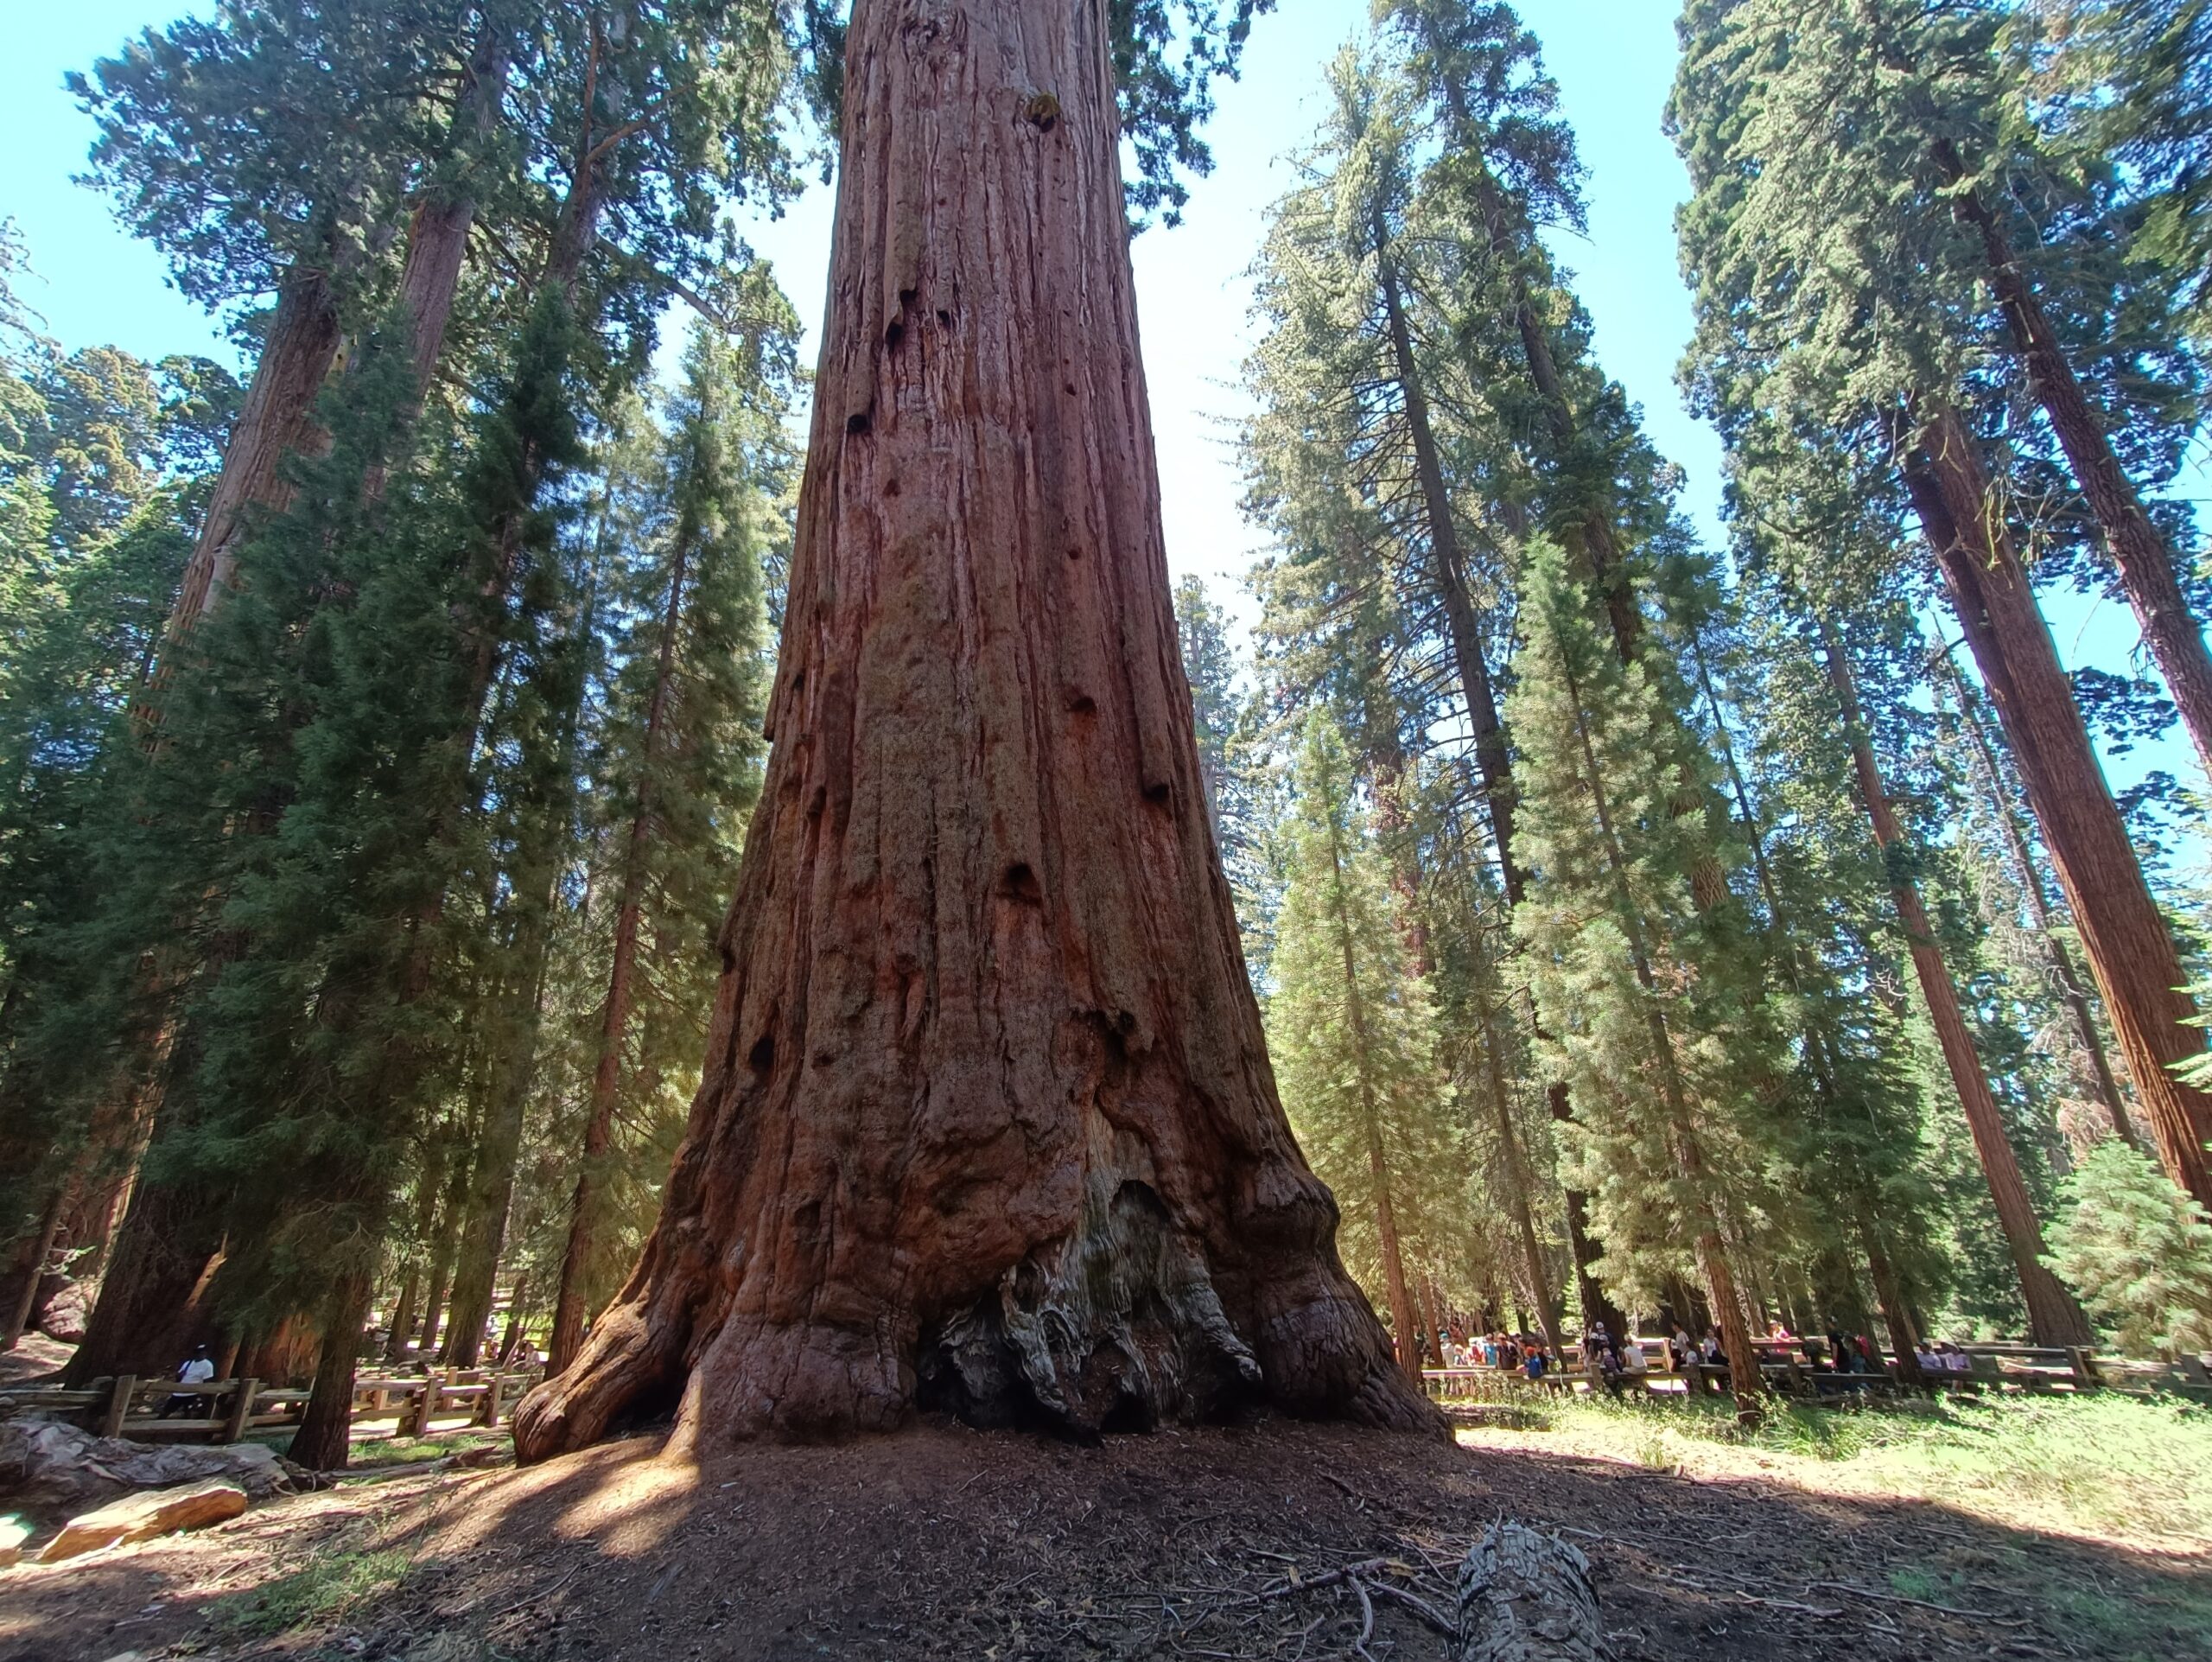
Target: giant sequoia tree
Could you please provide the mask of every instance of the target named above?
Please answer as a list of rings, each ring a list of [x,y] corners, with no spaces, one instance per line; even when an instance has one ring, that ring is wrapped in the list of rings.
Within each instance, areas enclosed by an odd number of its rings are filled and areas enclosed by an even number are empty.
[[[680,1395],[679,1442],[886,1427],[929,1403],[983,1423],[1030,1421],[1083,1431],[1206,1414],[1249,1399],[1408,1426],[1428,1416],[1333,1250],[1335,1207],[1300,1159],[1277,1101],[1211,831],[1169,600],[1116,156],[1114,9],[1096,0],[1046,8],[1001,0],[859,0],[845,45],[841,187],[827,327],[770,725],[775,744],[728,924],[706,1073],[655,1232],[632,1280],[569,1371],[525,1401],[515,1432],[525,1458],[556,1454]]]

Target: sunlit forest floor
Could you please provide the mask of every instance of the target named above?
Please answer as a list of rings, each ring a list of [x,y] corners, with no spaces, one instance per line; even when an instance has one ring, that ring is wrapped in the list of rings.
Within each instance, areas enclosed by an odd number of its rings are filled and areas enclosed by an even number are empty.
[[[275,1657],[449,1662],[570,1659],[1331,1659],[1354,1656],[1363,1625],[1375,1662],[1439,1662],[1452,1567],[1470,1540],[1502,1514],[1561,1531],[1592,1558],[1618,1658],[1939,1657],[2212,1658],[2212,1414],[2104,1398],[1933,1410],[1793,1413],[1747,1442],[1720,1416],[1686,1404],[1485,1410],[1452,1444],[1295,1423],[1110,1438],[1096,1448],[938,1424],[833,1448],[734,1449],[699,1464],[659,1457],[657,1432],[524,1471],[420,1468],[444,1441],[375,1451],[399,1465],[263,1507],[206,1533],[0,1576],[0,1658],[8,1662]]]

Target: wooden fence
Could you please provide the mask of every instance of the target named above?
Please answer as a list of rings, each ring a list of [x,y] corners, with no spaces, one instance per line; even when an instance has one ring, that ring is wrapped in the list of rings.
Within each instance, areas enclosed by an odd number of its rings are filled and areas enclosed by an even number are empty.
[[[1962,1392],[2114,1391],[2141,1395],[2164,1393],[2212,1404],[2212,1374],[2199,1358],[2185,1357],[2174,1363],[2152,1363],[2096,1354],[2089,1350],[1993,1343],[1959,1346],[1971,1361],[1971,1371],[1930,1373],[1918,1389]],[[1427,1394],[1438,1400],[1522,1400],[1529,1391],[1570,1394],[1606,1388],[1605,1379],[1585,1364],[1580,1346],[1567,1346],[1563,1366],[1531,1382],[1521,1371],[1484,1366],[1423,1370]],[[1770,1388],[1783,1395],[1828,1401],[1894,1394],[1907,1388],[1894,1375],[1895,1357],[1885,1357],[1885,1372],[1856,1374],[1822,1371],[1799,1359],[1795,1347],[1760,1341],[1761,1369]],[[1618,1375],[1617,1388],[1656,1396],[1726,1391],[1729,1369],[1695,1362],[1676,1368],[1663,1341],[1643,1340],[1646,1367]]]
[[[65,1417],[99,1435],[145,1441],[234,1442],[250,1433],[297,1427],[310,1393],[307,1389],[269,1386],[252,1378],[193,1385],[124,1375],[76,1390],[35,1385],[0,1391],[0,1417],[34,1411]],[[425,1376],[361,1377],[355,1381],[351,1423],[393,1420],[398,1435],[423,1436],[434,1419],[465,1414],[472,1426],[497,1427],[512,1406],[539,1378],[537,1372],[433,1370]]]

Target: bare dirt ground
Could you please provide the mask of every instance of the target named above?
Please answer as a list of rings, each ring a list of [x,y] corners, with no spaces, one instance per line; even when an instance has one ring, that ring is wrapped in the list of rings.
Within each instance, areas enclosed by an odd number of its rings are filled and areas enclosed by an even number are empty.
[[[658,1436],[644,1436],[528,1470],[416,1472],[276,1501],[219,1528],[58,1566],[0,1571],[0,1662],[262,1657],[556,1662],[559,1659],[1441,1659],[1428,1612],[1449,1613],[1451,1569],[1470,1539],[1502,1514],[1561,1531],[1592,1559],[1618,1658],[1939,1657],[2212,1658],[2212,1553],[2054,1534],[1926,1501],[1816,1493],[1750,1469],[1666,1469],[1465,1432],[1458,1445],[1273,1420],[1254,1427],[1113,1437],[1094,1448],[938,1423],[840,1447],[732,1449],[698,1465],[660,1457]]]

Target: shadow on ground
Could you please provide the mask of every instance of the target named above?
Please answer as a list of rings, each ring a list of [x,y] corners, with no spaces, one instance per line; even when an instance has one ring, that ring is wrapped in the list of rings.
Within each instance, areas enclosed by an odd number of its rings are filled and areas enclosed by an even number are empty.
[[[1845,1500],[1770,1483],[1700,1480],[1575,1456],[1479,1451],[1351,1430],[1273,1422],[1255,1427],[1110,1438],[1098,1449],[938,1425],[835,1448],[738,1449],[698,1466],[658,1457],[658,1438],[644,1436],[519,1473],[419,1474],[280,1501],[218,1530],[63,1567],[0,1575],[0,1662],[104,1662],[114,1657],[355,1657],[440,1662],[710,1657],[740,1662],[820,1659],[1317,1659],[1350,1656],[1371,1618],[1370,1655],[1419,1662],[1445,1655],[1430,1613],[1448,1610],[1449,1571],[1467,1542],[1501,1514],[1563,1531],[1592,1557],[1619,1658],[2031,1657],[2212,1659],[2212,1558],[2081,1541],[1916,1502]],[[1330,1570],[1363,1563],[1362,1592]]]

